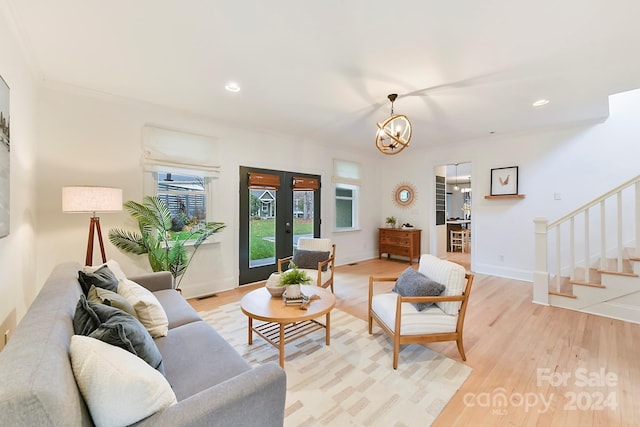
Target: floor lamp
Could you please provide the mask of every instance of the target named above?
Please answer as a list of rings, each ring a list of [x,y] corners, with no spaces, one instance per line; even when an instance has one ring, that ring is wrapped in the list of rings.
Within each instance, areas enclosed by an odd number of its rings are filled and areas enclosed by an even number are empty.
[[[102,258],[102,262],[105,263],[106,259],[100,224],[100,219],[96,214],[97,212],[104,213],[122,211],[122,189],[107,187],[79,186],[67,186],[62,188],[62,211],[68,213],[91,213],[92,215],[90,222],[85,264],[91,267],[93,259],[94,236],[97,232]]]

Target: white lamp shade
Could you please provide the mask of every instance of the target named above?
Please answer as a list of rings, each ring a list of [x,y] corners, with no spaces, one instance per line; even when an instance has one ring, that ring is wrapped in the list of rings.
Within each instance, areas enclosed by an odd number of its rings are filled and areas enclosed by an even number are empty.
[[[81,186],[68,186],[62,188],[62,208],[63,212],[75,212],[79,213],[94,212],[113,212],[122,211],[122,189],[107,187]]]

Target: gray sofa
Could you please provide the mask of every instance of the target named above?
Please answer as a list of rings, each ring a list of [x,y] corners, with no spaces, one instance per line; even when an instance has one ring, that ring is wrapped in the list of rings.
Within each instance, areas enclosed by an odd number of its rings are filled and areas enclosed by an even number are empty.
[[[165,272],[130,278],[151,290],[163,306],[169,320],[169,335],[155,340],[163,358],[166,376],[176,395],[177,403],[139,422],[141,426],[283,426],[286,385],[285,373],[277,364],[271,363],[252,368],[242,358],[213,328],[203,321],[179,293],[171,289],[171,275]],[[90,414],[76,385],[69,358],[70,339],[74,332],[72,322],[77,302],[82,292],[76,273],[83,267],[76,263],[64,263],[56,267],[17,328],[8,344],[0,354],[0,424],[10,426],[93,426]]]

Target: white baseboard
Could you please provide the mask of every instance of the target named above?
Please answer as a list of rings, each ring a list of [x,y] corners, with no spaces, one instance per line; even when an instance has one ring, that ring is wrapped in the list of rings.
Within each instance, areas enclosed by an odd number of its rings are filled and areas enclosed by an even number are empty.
[[[501,267],[495,265],[480,263],[472,263],[471,268],[473,272],[511,279],[529,282],[533,282],[533,271]]]
[[[235,289],[237,286],[238,278],[227,277],[222,280],[218,279],[210,281],[202,281],[194,283],[184,283],[180,285],[183,297],[187,299],[192,298],[196,298],[211,295],[220,292]]]

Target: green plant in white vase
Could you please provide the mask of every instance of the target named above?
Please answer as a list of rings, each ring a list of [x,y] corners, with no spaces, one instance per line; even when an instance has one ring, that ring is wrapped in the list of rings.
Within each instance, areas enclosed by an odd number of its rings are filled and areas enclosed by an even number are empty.
[[[311,279],[305,271],[301,270],[292,262],[290,264],[290,269],[280,275],[280,280],[279,282],[280,286],[286,286],[286,298],[300,298],[301,295],[300,290],[300,285],[306,285],[310,283]]]
[[[388,226],[386,227],[395,228],[397,221],[397,219],[393,216],[387,216],[385,220],[385,224]]]

